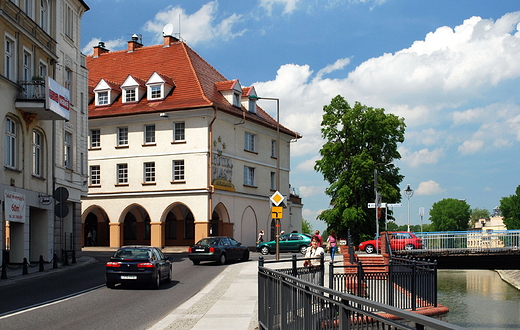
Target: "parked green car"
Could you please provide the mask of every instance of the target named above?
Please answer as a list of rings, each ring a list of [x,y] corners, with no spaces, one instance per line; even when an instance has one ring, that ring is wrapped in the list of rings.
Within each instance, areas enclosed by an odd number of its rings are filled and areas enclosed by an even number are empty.
[[[305,255],[307,247],[309,247],[311,239],[311,235],[300,233],[287,233],[280,236],[279,249],[280,252],[299,252]],[[276,240],[271,240],[273,241],[263,242],[258,244],[256,248],[261,254],[265,255],[276,252]]]

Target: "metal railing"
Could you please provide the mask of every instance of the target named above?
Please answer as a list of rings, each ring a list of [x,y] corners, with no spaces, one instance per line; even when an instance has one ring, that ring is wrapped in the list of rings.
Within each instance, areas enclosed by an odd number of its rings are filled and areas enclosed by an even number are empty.
[[[41,100],[45,99],[45,80],[41,79],[36,79],[25,81],[19,81],[19,85],[23,88],[19,96],[20,99],[29,100]]]
[[[467,251],[472,252],[501,251],[516,250],[520,249],[520,230],[490,230],[482,231],[464,231],[442,232],[423,232],[415,233],[417,237],[421,238],[423,244],[423,248],[432,251]]]
[[[356,329],[463,329],[463,328],[425,316],[367,299],[344,293],[309,282],[283,272],[259,266],[258,271],[258,302],[259,324],[262,329]]]

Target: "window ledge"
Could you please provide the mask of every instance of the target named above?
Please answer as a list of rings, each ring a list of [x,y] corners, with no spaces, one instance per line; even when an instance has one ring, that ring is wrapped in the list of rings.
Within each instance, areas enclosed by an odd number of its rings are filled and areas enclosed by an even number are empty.
[[[4,169],[10,171],[16,172],[18,173],[22,173],[22,171],[16,168],[8,166],[4,166]]]
[[[91,184],[87,187],[90,188],[101,188],[101,184]]]
[[[129,148],[129,145],[118,145],[114,147],[117,149],[122,149]]]
[[[184,180],[182,180],[177,181],[170,181],[171,184],[184,184],[187,182]]]
[[[91,147],[87,149],[90,151],[100,150],[103,148],[99,147]]]
[[[253,151],[245,149],[244,150],[244,151],[250,153],[258,155],[258,152],[257,151]]]
[[[259,187],[253,185],[243,184],[244,187],[257,188]]]
[[[39,180],[44,181],[47,179],[43,177],[35,174],[32,174],[32,178]]]
[[[158,144],[154,143],[145,143],[141,145],[143,146],[141,147],[146,147],[155,146]]]
[[[186,140],[180,140],[178,141],[172,141],[171,144],[186,144]]]
[[[152,185],[156,185],[156,182],[143,182],[142,184],[143,186],[150,185],[151,186]]]
[[[129,184],[127,183],[119,183],[115,184],[116,187],[129,186]]]

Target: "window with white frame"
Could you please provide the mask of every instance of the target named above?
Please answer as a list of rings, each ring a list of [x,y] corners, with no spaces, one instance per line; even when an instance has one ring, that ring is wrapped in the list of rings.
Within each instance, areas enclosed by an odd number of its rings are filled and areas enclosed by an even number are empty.
[[[72,155],[73,142],[73,138],[72,133],[66,132],[65,131],[64,140],[64,166],[68,169],[72,169],[73,164],[72,163],[73,159]]]
[[[18,131],[17,124],[12,118],[6,118],[5,145],[5,166],[9,168],[16,168],[17,162],[16,164],[17,146],[17,137]]]
[[[241,101],[240,103],[241,96],[239,92],[234,91],[233,94],[233,106],[237,107],[241,107]]]
[[[24,11],[30,18],[34,19],[33,15],[34,13],[33,2],[35,1],[31,0],[24,0]]]
[[[48,0],[40,0],[40,25],[44,31],[48,32],[49,26],[49,7]]]
[[[124,163],[126,164],[117,164],[117,180],[118,184],[127,184],[128,182],[128,164]]]
[[[97,104],[98,106],[107,105],[109,104],[109,92],[107,91],[103,91],[105,92],[97,92]]]
[[[155,144],[155,125],[145,125],[144,135],[145,144]]]
[[[93,165],[92,167],[91,165],[89,170],[90,174],[89,177],[90,181],[90,185],[93,186],[97,186],[101,185],[100,168],[100,166],[98,165]]]
[[[149,88],[150,95],[149,99],[153,100],[156,99],[161,99],[162,97],[162,84],[159,84],[155,85],[150,85]]]
[[[15,62],[16,60],[16,47],[14,39],[7,35],[5,36],[4,59],[4,76],[10,80],[14,81],[16,78]]]
[[[244,148],[246,151],[255,152],[256,152],[256,136],[257,135],[246,132],[245,133],[245,143]]]
[[[90,148],[94,149],[97,148],[101,148],[101,138],[100,129],[94,129],[90,130]]]
[[[67,68],[65,68],[64,87],[69,90],[70,93],[74,92],[73,91],[73,72],[71,69]],[[107,102],[108,104],[108,99]]]
[[[23,54],[23,79],[24,81],[28,81],[32,80],[32,55],[28,50],[24,49]]]
[[[244,166],[244,185],[252,186],[256,186],[255,183],[255,169],[254,167]]]
[[[69,37],[71,39],[73,39],[74,18],[74,13],[72,9],[70,7],[66,6],[66,8],[64,12],[65,17],[64,18],[64,27],[65,35]]]
[[[173,160],[173,181],[184,181],[185,179],[185,169],[184,160]]]
[[[117,142],[117,146],[128,146],[128,128],[126,127],[118,127]]]
[[[32,174],[36,176],[41,177],[42,175],[43,161],[43,154],[42,135],[41,133],[35,130],[33,131],[32,150]]]
[[[155,182],[155,162],[145,162],[144,165],[144,182],[147,183],[151,183]]]
[[[185,123],[183,122],[175,122],[174,125],[174,141],[177,142],[181,141],[185,141]]]
[[[40,61],[38,69],[38,75],[43,78],[45,78],[47,75],[47,65],[43,62]]]
[[[270,190],[276,190],[276,172],[270,172]]]
[[[277,141],[275,140],[271,140],[271,157],[273,158],[277,158]]]
[[[124,102],[126,103],[133,102],[137,101],[136,94],[136,88],[125,88],[123,89],[124,95]]]

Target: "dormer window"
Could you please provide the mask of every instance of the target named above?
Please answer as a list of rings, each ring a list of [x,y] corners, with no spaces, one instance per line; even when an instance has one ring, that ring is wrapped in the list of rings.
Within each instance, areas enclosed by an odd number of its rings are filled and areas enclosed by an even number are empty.
[[[123,91],[123,103],[139,102],[144,95],[146,90],[145,82],[139,78],[133,77],[130,74],[125,80],[121,87]]]
[[[234,79],[236,80],[216,82],[216,87],[220,92],[233,107],[241,108],[242,104],[242,92],[243,94],[242,88],[238,79]]]
[[[234,90],[233,97],[233,106],[238,107],[240,107],[240,100],[241,96],[239,92],[235,91]]]
[[[97,86],[93,90],[95,94],[95,106],[102,106],[111,105],[117,97],[121,92],[120,88],[117,84],[110,82],[101,79]]]
[[[168,95],[175,85],[172,79],[156,72],[154,72],[146,83],[147,89],[148,100],[157,100],[164,99]]]
[[[98,92],[97,95],[97,105],[108,105],[109,103],[109,95],[108,91],[104,92]]]

